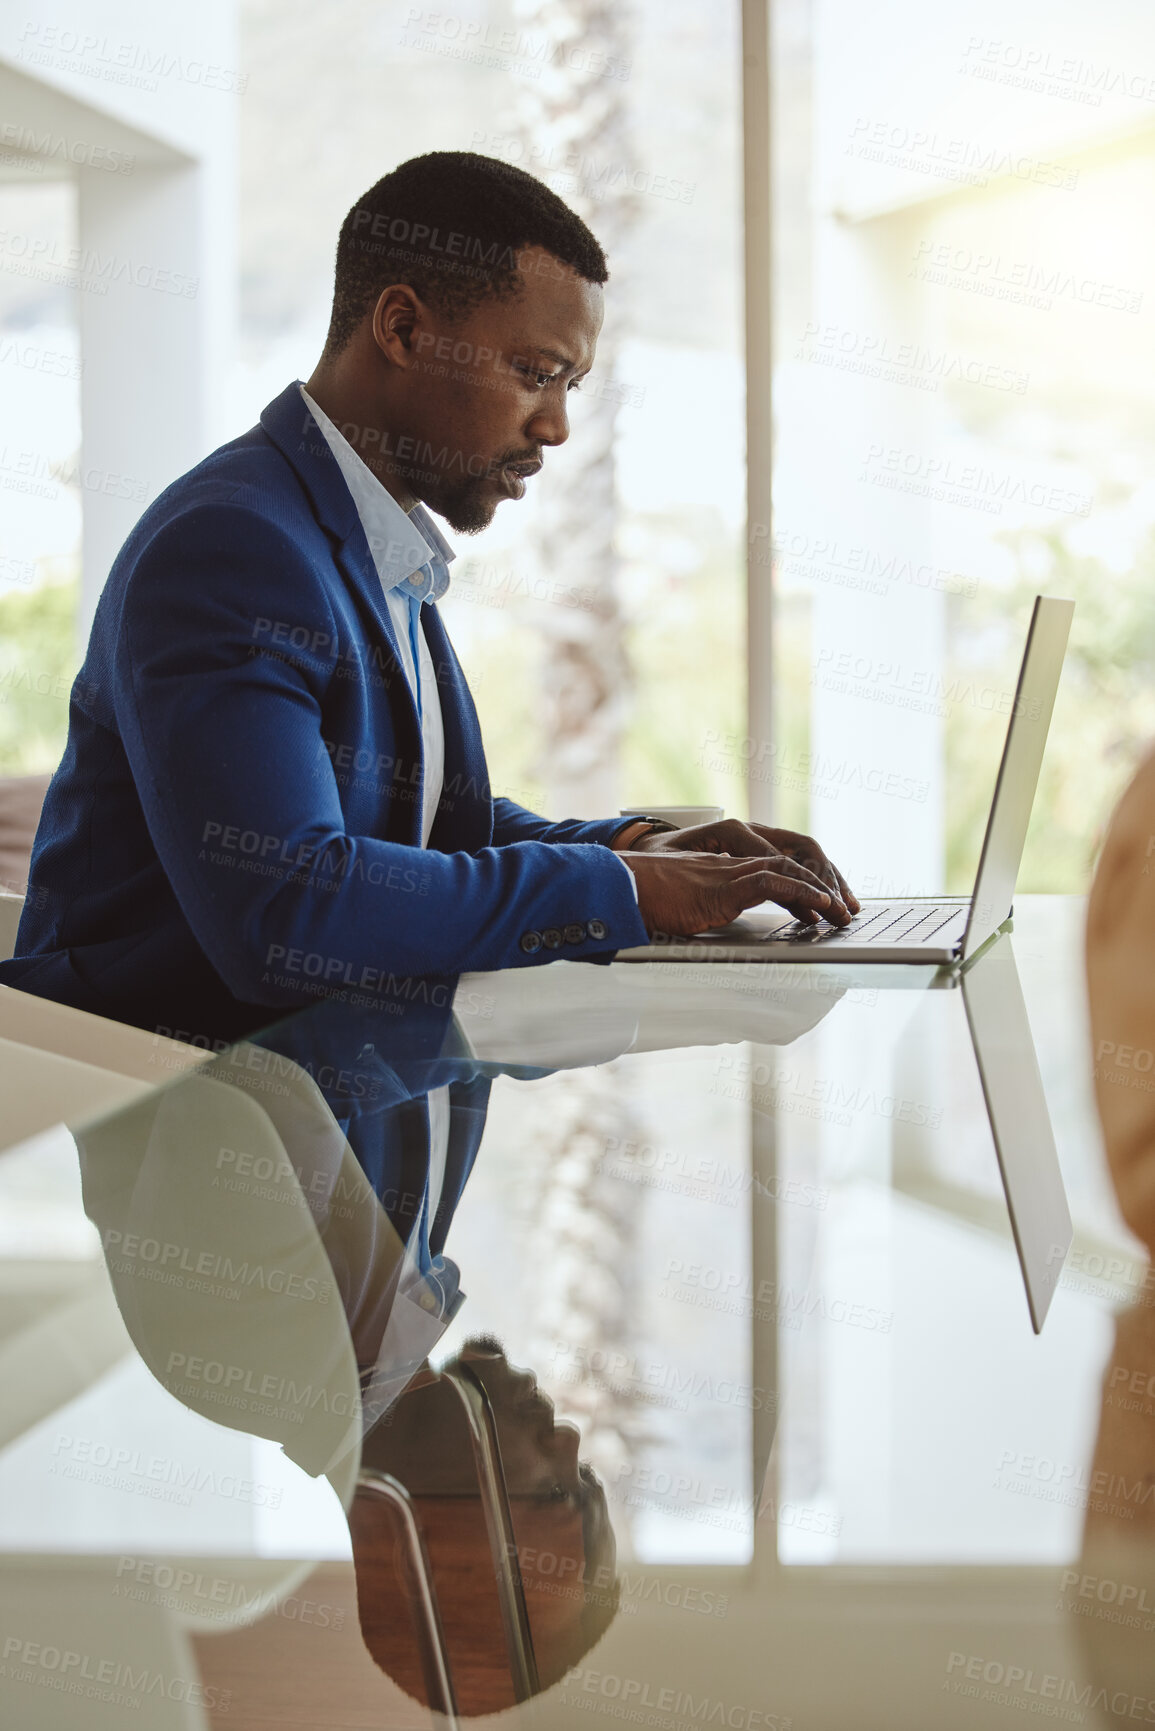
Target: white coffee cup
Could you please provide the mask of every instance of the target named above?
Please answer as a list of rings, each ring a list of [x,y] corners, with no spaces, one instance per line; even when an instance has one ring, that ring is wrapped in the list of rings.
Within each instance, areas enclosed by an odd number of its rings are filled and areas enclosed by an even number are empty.
[[[667,822],[678,828],[686,828],[721,821],[724,816],[723,808],[716,806],[674,806],[653,805],[621,808],[619,816],[624,817],[649,817]]]

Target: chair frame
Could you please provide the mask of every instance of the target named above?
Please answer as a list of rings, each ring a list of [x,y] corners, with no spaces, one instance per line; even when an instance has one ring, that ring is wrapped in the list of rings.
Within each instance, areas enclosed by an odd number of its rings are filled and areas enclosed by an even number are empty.
[[[541,1691],[512,1519],[511,1507],[492,1402],[480,1378],[468,1363],[441,1371],[442,1379],[455,1390],[466,1417],[496,1581],[515,1701],[522,1704]],[[429,1555],[412,1495],[395,1476],[372,1469],[361,1469],[357,1486],[388,1503],[399,1521],[416,1590],[415,1618],[421,1662],[431,1710],[441,1716],[451,1731],[458,1731],[459,1713],[450,1660]]]

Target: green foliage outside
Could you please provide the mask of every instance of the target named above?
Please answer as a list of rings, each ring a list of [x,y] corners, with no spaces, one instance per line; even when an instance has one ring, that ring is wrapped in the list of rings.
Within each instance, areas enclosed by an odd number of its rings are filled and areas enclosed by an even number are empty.
[[[1155,737],[1155,530],[1126,581],[1106,571],[1098,560],[1071,552],[1060,529],[1007,537],[1021,575],[1011,584],[951,602],[946,689],[954,693],[945,722],[947,793],[947,890],[964,891],[971,885],[1006,724],[1006,710],[988,699],[1012,689],[1031,601],[1038,590],[1076,599],[1074,623],[1020,882],[1023,891],[1071,893],[1086,889],[1112,807]],[[628,643],[634,674],[622,760],[622,803],[714,803],[739,816],[747,810],[743,748],[746,742],[742,588],[736,553],[711,555],[675,579],[648,568],[631,571]],[[68,693],[80,660],[74,634],[79,585],[71,581],[0,596],[0,774],[26,774],[55,769],[66,738]],[[540,638],[530,615],[511,608],[498,616],[468,659],[495,787],[529,805],[541,805],[540,735],[534,718]],[[809,736],[809,602],[803,594],[779,596],[775,634],[775,754],[763,769],[774,789],[778,822],[808,828],[807,795],[792,767],[803,763]]]
[[[1155,531],[1147,539],[1133,571],[1124,579],[1107,571],[1099,560],[1071,552],[1062,529],[1018,533],[1007,537],[1019,574],[1007,589],[985,588],[973,600],[955,602],[950,632],[951,676],[976,678],[975,664],[985,645],[981,683],[1012,690],[1031,604],[1037,592],[1074,598],[1075,615],[1020,878],[1022,892],[1081,892],[1086,890],[1113,806],[1155,738]],[[947,800],[947,889],[962,892],[971,886],[1007,716],[985,713],[965,702],[953,705],[946,724]]]
[[[0,598],[0,775],[22,775],[54,770],[58,765],[66,739],[69,692],[80,662],[76,639],[76,621],[79,593],[77,580],[12,592]]]
[[[710,804],[722,806],[730,816],[746,814],[745,762],[740,751],[747,731],[743,588],[736,559],[717,551],[718,536],[705,542],[713,551],[689,570],[673,577],[650,567],[631,573],[627,648],[635,679],[622,755],[623,804]]]

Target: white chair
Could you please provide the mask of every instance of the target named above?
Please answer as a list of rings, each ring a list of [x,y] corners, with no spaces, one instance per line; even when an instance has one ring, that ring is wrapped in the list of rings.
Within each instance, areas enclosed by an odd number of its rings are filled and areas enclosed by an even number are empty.
[[[31,855],[50,776],[46,773],[32,775],[0,776],[0,960],[14,954],[15,936],[28,880]]]
[[[24,904],[24,896],[0,891],[0,960],[6,959],[14,955],[17,929]]]

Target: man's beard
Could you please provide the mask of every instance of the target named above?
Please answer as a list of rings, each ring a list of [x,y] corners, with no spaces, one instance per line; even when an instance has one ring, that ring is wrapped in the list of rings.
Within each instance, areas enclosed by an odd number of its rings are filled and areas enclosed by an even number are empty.
[[[453,531],[463,534],[478,534],[491,523],[503,495],[494,498],[491,484],[501,480],[506,466],[530,463],[540,469],[541,453],[532,450],[508,451],[499,458],[491,459],[484,474],[431,477],[428,472],[420,478],[426,483],[421,489],[415,480],[412,484],[424,504],[437,515],[442,516]]]
[[[499,501],[485,491],[489,476],[466,477],[437,491],[436,498],[431,492],[422,500],[433,512],[442,517],[454,532],[469,535],[480,533],[492,522]]]

